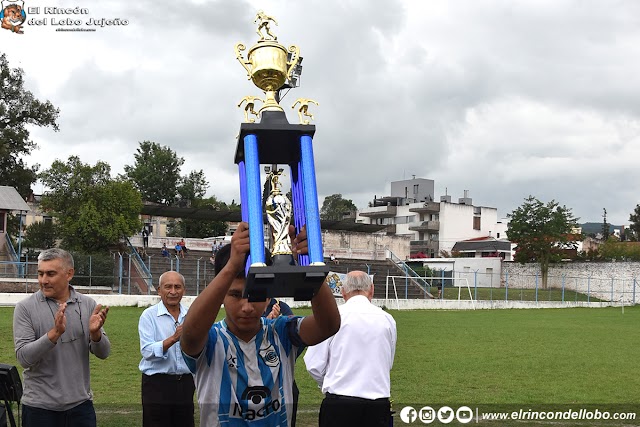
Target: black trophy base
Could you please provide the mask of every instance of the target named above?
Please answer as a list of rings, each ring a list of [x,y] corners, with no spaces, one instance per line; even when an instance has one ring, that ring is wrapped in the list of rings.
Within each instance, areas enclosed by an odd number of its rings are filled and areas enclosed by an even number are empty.
[[[278,259],[274,259],[274,264],[270,266],[258,267],[250,267],[247,277],[243,297],[252,302],[260,302],[272,297],[292,297],[297,301],[310,301],[317,293],[329,271],[329,266],[324,265],[318,266],[306,266],[292,265],[287,262],[278,262]]]

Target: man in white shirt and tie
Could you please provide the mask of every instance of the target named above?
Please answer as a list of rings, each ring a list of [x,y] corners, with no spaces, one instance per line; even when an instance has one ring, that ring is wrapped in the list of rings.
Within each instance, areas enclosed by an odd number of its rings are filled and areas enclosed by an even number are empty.
[[[396,325],[393,317],[371,303],[374,291],[374,287],[369,275],[361,271],[352,271],[346,275],[341,291],[346,303],[339,307],[341,318],[341,326],[338,333],[317,345],[308,348],[304,359],[307,370],[320,386],[325,396],[320,409],[319,427],[350,427],[358,425],[373,427],[388,427],[390,423],[390,373],[393,363],[397,338]]]

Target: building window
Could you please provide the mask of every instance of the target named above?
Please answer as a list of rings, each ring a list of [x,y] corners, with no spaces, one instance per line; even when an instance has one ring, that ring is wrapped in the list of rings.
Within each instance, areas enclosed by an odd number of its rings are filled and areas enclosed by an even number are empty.
[[[473,229],[475,230],[479,230],[481,229],[480,225],[481,219],[481,217],[473,217]]]
[[[414,195],[419,193],[418,192],[419,184],[418,186],[417,184],[413,186],[413,193]]]
[[[501,238],[500,237],[500,233],[498,231],[497,235],[497,239]]]

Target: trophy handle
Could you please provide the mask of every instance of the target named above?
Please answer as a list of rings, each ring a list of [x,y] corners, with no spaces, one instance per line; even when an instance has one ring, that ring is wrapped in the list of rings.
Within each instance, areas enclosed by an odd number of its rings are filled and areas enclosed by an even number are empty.
[[[237,59],[245,69],[247,71],[248,79],[251,79],[251,70],[248,66],[252,63],[244,59],[241,52],[245,50],[246,49],[245,45],[241,43],[237,43],[235,46],[236,57]]]
[[[292,59],[286,63],[289,67],[287,71],[287,78],[290,79],[291,77],[292,72],[294,68],[298,63],[300,58],[300,50],[298,46],[294,45],[291,45],[288,50],[292,53],[291,58]]]

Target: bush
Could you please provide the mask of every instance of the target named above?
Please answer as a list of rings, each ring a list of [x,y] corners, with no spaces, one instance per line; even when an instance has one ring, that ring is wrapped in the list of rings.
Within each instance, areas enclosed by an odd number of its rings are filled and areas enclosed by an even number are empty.
[[[109,254],[96,254],[90,255],[82,253],[72,252],[75,265],[75,274],[72,280],[72,284],[76,286],[101,286],[112,287],[116,279],[115,264],[114,260]]]

